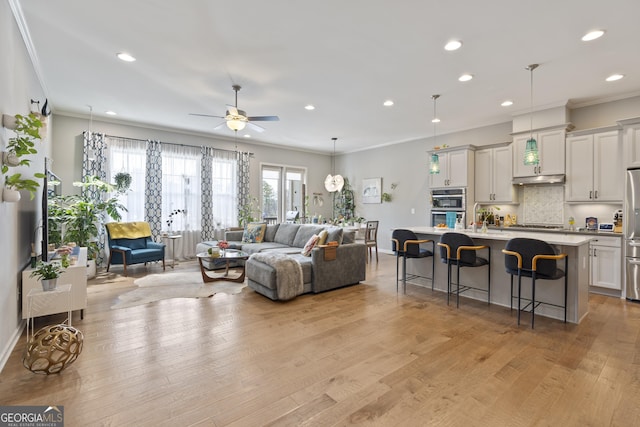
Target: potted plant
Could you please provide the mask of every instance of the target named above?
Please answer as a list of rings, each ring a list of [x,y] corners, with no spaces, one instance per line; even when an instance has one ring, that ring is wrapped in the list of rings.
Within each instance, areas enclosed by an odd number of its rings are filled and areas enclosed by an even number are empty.
[[[112,185],[92,176],[81,182],[73,182],[74,186],[83,188],[82,195],[56,196],[54,202],[58,208],[59,222],[65,225],[64,236],[65,241],[71,241],[82,247],[87,247],[88,259],[94,260],[99,252],[98,239],[99,232],[108,217],[116,221],[121,219],[120,210],[126,211],[125,207],[118,201],[117,197],[110,196],[114,189]],[[97,196],[91,197],[90,190],[96,192]]]
[[[35,141],[41,139],[40,130],[43,124],[35,114],[32,113],[27,116],[15,115],[15,123],[9,127],[14,130],[16,135],[8,140],[7,147],[7,152],[3,154],[2,174],[7,174],[9,166],[28,166],[31,161],[27,158],[22,158],[28,155],[38,154],[35,145]]]
[[[258,198],[252,197],[247,204],[241,207],[238,212],[238,216],[239,226],[242,227],[252,222],[256,221],[257,216],[253,215],[258,215],[257,212],[259,212],[258,207]]]
[[[114,176],[115,188],[118,193],[122,194],[129,190],[131,184],[132,178],[130,174],[126,172],[119,172]]]
[[[41,281],[42,287],[44,291],[50,291],[55,289],[57,285],[57,280],[60,276],[64,270],[62,265],[56,262],[38,262],[35,269],[31,272],[30,277],[35,277]]]
[[[3,194],[3,200],[9,202],[15,202],[19,201],[21,197],[19,191],[21,190],[25,190],[29,191],[31,200],[34,199],[36,191],[39,186],[38,182],[32,179],[23,179],[21,173],[16,173],[14,174],[5,176],[5,188]],[[35,177],[44,178],[44,174],[36,172]]]

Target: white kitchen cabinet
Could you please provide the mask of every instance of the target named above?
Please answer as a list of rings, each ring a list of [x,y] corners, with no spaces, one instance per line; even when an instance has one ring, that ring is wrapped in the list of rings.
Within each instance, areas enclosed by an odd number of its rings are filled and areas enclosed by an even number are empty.
[[[57,284],[71,284],[71,311],[84,310],[87,306],[87,247],[82,247],[79,251],[77,264],[67,267],[58,279]],[[27,319],[29,313],[27,296],[31,289],[43,289],[40,281],[30,275],[33,269],[29,268],[22,271],[22,318]],[[31,316],[35,317],[58,313],[67,312],[70,308],[65,298],[52,299],[50,305],[38,307],[37,310],[32,310]]]
[[[531,132],[514,135],[513,146],[513,177],[527,177],[539,175],[553,175],[565,173],[565,128],[562,129],[534,132],[532,137],[537,140],[537,145],[539,153],[539,165],[524,165],[524,158],[527,140],[531,138]]]
[[[640,118],[636,118],[632,119],[620,120],[617,122],[623,127],[624,141],[624,148],[625,157],[624,166],[625,168],[634,167],[640,167]]]
[[[622,253],[621,244],[621,238],[617,237],[603,237],[599,236],[590,241],[590,253],[591,269],[590,286],[615,290],[621,290]]]
[[[431,174],[431,188],[464,187],[469,187],[469,179],[474,176],[474,150],[467,148],[462,149],[440,150],[432,152],[438,155],[439,159],[440,172],[437,174]]]
[[[512,151],[511,144],[500,144],[502,145],[475,151],[475,190],[476,202],[483,203],[513,203],[517,201],[517,194],[512,183]]]
[[[624,175],[622,153],[622,141],[618,130],[610,130],[612,131],[578,134],[573,134],[566,139],[566,161],[567,165],[566,178],[566,202],[622,202],[624,193]]]

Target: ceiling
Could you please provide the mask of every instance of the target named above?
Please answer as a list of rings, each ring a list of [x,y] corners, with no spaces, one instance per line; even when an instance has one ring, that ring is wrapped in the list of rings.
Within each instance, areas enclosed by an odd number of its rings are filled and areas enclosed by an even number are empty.
[[[637,0],[542,0],[526,2],[509,0],[476,1],[364,0],[275,0],[213,1],[119,0],[101,1],[57,0],[10,0],[54,113],[88,117],[90,108],[94,118],[234,138],[233,132],[225,127],[214,131],[221,119],[188,115],[194,113],[224,116],[227,104],[234,104],[233,84],[241,84],[237,105],[250,116],[279,115],[280,122],[261,122],[264,133],[249,132],[252,141],[324,152],[333,152],[332,137],[337,137],[336,153],[347,152],[510,121],[513,115],[529,112],[531,100],[529,64],[540,63],[534,74],[533,103],[536,109],[563,104],[580,105],[640,95],[640,56],[638,52],[640,4]],[[604,37],[585,43],[580,38],[592,29],[606,29]],[[444,44],[452,39],[462,40],[464,46],[455,52],[444,51]],[[435,128],[431,122],[434,112],[433,94],[439,94],[437,112],[442,121]],[[120,51],[133,55],[138,60],[128,64],[115,57]],[[616,82],[604,82],[613,72],[626,75]],[[457,79],[464,72],[475,77],[464,84]],[[509,108],[499,106],[507,98],[515,103]],[[395,101],[392,107],[382,106],[386,99]],[[304,110],[307,103],[317,107],[312,111]],[[106,116],[107,109],[116,112],[117,116]]]

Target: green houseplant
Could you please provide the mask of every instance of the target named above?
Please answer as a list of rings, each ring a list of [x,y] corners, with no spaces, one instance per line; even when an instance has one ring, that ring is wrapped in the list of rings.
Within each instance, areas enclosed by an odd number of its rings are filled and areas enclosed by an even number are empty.
[[[130,187],[132,179],[131,175],[127,172],[119,172],[114,176],[115,188],[118,193],[124,193],[128,191]]]
[[[259,218],[253,215],[258,215],[258,199],[252,196],[247,204],[241,207],[238,212],[238,216],[239,226],[243,227],[247,224],[255,221]]]
[[[64,236],[65,241],[74,242],[78,245],[88,247],[88,259],[95,259],[99,251],[98,240],[99,232],[108,216],[118,222],[121,218],[120,210],[127,211],[117,198],[110,195],[115,190],[112,185],[101,180],[93,175],[80,182],[73,182],[74,186],[84,189],[81,195],[59,196],[55,197],[51,204],[55,206],[56,220],[65,225]],[[90,197],[90,190],[94,190],[97,194],[96,198]]]
[[[33,112],[27,116],[19,115],[15,115],[16,124],[14,130],[16,135],[8,140],[7,147],[7,156],[5,156],[5,163],[2,167],[2,173],[6,175],[9,166],[28,166],[31,160],[24,156],[37,154],[37,150],[35,147],[35,141],[41,139],[40,133],[40,129],[43,125],[39,118]],[[13,159],[7,163],[7,157]]]
[[[41,281],[44,292],[45,291],[55,290],[57,284],[57,280],[60,276],[64,270],[63,266],[59,263],[53,262],[42,262],[42,261],[37,264],[35,269],[31,272],[30,277],[35,277]]]
[[[30,195],[30,199],[33,200],[38,187],[39,187],[39,183],[32,179],[22,179],[22,175],[20,173],[16,173],[12,175],[7,175],[5,178],[5,185],[6,189],[15,190],[13,191],[25,190],[29,191]],[[40,173],[36,173],[34,177],[40,178],[44,178],[44,174]]]

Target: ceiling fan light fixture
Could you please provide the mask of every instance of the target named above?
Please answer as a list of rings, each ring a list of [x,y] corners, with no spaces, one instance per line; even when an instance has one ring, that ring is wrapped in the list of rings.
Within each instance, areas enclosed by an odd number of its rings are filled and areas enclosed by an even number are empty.
[[[246,122],[239,118],[233,118],[229,120],[227,120],[226,124],[228,128],[234,131],[240,131],[244,129],[246,125]]]

